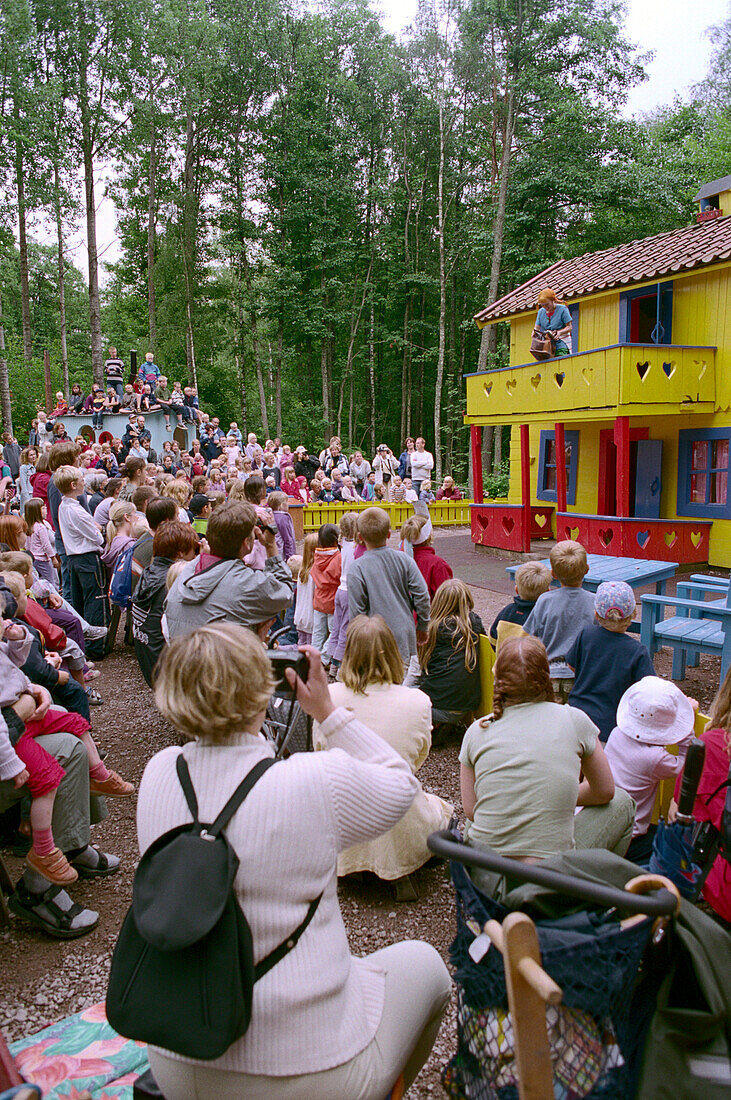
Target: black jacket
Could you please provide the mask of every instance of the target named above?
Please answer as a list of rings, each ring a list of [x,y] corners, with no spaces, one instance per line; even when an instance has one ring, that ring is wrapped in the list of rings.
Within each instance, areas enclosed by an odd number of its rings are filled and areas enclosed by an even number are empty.
[[[165,646],[161,623],[166,595],[166,577],[172,561],[162,557],[153,557],[151,563],[143,571],[136,589],[132,604],[132,629],[135,651],[140,668],[147,683],[152,687],[152,676],[158,660]]]
[[[436,643],[429,660],[427,670],[420,675],[417,686],[429,696],[435,709],[462,713],[479,710],[481,699],[479,659],[471,672],[467,669],[464,648],[455,649],[454,644],[455,625],[448,620],[438,628]],[[485,633],[481,618],[474,612],[470,612],[470,625],[477,643],[477,635]]]

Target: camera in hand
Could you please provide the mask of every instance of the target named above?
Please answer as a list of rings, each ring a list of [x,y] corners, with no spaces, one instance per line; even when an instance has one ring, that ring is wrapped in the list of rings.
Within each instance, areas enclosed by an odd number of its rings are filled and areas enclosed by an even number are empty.
[[[309,667],[309,662],[306,654],[298,651],[290,651],[274,649],[269,649],[267,653],[275,680],[275,692],[280,695],[288,694],[290,696],[294,696],[294,690],[285,676],[286,669],[292,669],[303,682],[307,682]]]
[[[277,528],[275,524],[267,524],[261,519],[257,519],[256,523],[256,527],[263,532],[268,531],[276,536],[277,532]]]

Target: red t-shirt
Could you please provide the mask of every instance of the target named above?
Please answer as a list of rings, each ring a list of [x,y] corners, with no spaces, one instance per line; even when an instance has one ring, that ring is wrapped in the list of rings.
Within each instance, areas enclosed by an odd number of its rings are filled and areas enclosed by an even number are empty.
[[[728,747],[729,736],[724,729],[710,729],[699,735],[706,747],[705,762],[692,815],[697,822],[710,821],[719,829],[726,796],[725,786],[708,802],[709,798],[728,777],[731,758]],[[720,854],[716,859],[703,887],[702,895],[708,904],[727,921],[731,923],[731,865]],[[676,782],[675,801],[679,797],[682,774]]]

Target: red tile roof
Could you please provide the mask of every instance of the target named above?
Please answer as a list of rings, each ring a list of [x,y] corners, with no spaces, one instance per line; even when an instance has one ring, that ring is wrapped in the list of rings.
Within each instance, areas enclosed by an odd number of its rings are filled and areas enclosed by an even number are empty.
[[[562,300],[571,300],[607,289],[645,282],[706,265],[731,259],[731,215],[570,259],[558,261],[475,315],[474,320],[480,325],[536,308],[536,297],[542,287],[552,287]]]

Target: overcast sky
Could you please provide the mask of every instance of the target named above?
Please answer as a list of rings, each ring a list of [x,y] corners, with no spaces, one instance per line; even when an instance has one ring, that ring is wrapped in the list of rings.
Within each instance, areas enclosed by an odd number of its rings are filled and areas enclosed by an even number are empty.
[[[693,84],[705,75],[711,51],[711,45],[705,32],[709,26],[721,23],[729,12],[729,0],[629,0],[626,26],[627,36],[643,51],[654,51],[654,58],[648,67],[649,79],[631,92],[626,110],[628,114],[642,113],[672,102],[676,95],[684,96]],[[116,239],[114,209],[112,203],[103,197],[104,179],[99,179],[97,191],[98,221],[97,227],[100,261],[113,261],[120,255]],[[417,7],[417,0],[381,0],[384,24],[396,34],[413,20]],[[80,230],[68,238],[68,248],[71,261],[86,274],[88,268],[83,222]],[[42,232],[40,226],[33,226],[30,235],[47,243],[55,243],[54,232]],[[102,266],[100,277],[102,284],[107,280]]]

